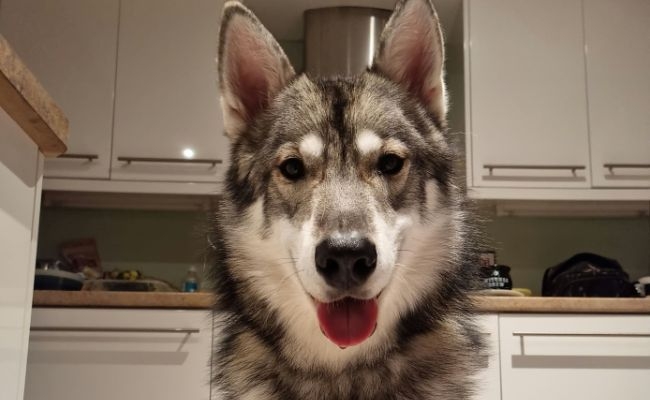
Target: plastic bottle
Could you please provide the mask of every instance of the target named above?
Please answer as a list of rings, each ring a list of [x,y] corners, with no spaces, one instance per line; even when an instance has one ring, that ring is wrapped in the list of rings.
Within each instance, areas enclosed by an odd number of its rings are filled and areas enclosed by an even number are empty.
[[[198,282],[197,271],[194,266],[190,266],[188,269],[187,275],[184,282],[183,289],[184,292],[198,292]]]

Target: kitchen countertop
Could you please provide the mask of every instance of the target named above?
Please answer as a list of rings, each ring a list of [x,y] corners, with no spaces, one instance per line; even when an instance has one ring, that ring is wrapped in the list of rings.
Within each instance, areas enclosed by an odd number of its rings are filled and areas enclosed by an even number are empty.
[[[88,291],[69,292],[63,291],[35,291],[33,298],[33,307],[74,307],[119,308],[167,308],[190,309],[209,309],[213,303],[213,297],[208,293],[118,292]],[[608,313],[650,314],[650,298],[562,298],[474,296],[479,312],[492,313]]]
[[[38,146],[39,150],[46,156],[57,156],[65,152],[67,148],[66,143],[68,136],[68,121],[62,111],[55,103],[36,78],[23,63],[4,38],[0,34],[0,106],[22,129]]]

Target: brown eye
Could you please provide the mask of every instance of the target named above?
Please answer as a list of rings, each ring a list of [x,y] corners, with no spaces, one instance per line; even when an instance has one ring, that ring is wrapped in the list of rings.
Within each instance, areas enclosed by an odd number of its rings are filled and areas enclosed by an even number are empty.
[[[383,175],[394,175],[400,172],[404,165],[404,159],[401,157],[394,154],[383,154],[379,159],[377,164],[377,168],[379,172]]]
[[[296,158],[288,158],[279,165],[279,169],[283,176],[288,179],[292,181],[296,181],[304,177],[305,173],[305,167],[303,163],[300,159]]]

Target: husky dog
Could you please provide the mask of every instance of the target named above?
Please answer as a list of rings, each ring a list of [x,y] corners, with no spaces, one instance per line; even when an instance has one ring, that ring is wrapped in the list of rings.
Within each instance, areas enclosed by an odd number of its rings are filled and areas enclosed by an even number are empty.
[[[215,314],[222,331],[215,349],[214,379],[225,399],[457,399],[471,397],[474,373],[485,363],[481,338],[472,321],[472,307],[467,296],[473,277],[474,254],[462,190],[454,183],[453,156],[446,133],[446,97],[443,68],[444,50],[437,15],[429,0],[401,0],[386,25],[372,68],[356,77],[325,79],[296,74],[280,46],[252,13],[237,1],[225,4],[219,40],[218,71],[225,130],[231,141],[231,161],[222,202],[211,233],[215,261],[211,271],[216,297]]]

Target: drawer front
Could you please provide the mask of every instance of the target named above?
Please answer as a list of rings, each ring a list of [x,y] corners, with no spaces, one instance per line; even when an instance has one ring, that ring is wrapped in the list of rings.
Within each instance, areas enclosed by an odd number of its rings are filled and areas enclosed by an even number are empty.
[[[633,398],[644,398],[648,391],[641,382],[650,382],[650,316],[626,316],[526,315],[525,314],[500,316],[500,352],[502,391],[502,399],[568,399],[610,400],[622,396]]]
[[[207,311],[148,310],[34,309],[32,320],[25,394],[25,400],[35,399],[71,400],[92,398],[97,400],[160,399],[210,399],[209,366],[211,350],[211,330]]]

